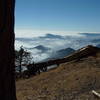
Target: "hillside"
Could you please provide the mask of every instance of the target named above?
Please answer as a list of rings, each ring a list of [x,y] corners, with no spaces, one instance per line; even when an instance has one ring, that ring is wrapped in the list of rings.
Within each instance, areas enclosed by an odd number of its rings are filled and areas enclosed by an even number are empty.
[[[49,57],[43,60],[44,61],[46,61],[54,59],[60,59],[65,57],[73,53],[74,51],[75,53],[75,50],[71,48],[64,48],[66,49],[61,49],[51,53]]]
[[[75,50],[71,48],[64,48],[66,49],[62,49],[57,51],[50,56],[52,59],[56,59],[65,57],[65,56],[69,55],[74,52],[75,52]]]
[[[92,90],[96,90],[96,91],[100,92],[100,52],[99,52],[94,55],[95,54],[92,54],[84,58],[82,58],[78,61],[72,61],[61,64],[58,68],[54,69],[36,76],[32,77],[29,79],[25,79],[19,80],[16,82],[17,90],[17,94],[18,100],[100,100],[95,97],[94,96],[91,92]]]

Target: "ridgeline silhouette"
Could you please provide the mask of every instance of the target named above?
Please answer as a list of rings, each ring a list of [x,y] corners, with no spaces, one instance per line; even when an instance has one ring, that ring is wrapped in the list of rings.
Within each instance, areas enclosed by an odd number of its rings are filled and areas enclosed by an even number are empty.
[[[59,66],[60,64],[72,61],[76,61],[77,62],[84,58],[85,58],[89,56],[95,56],[98,51],[99,53],[100,49],[100,48],[92,46],[93,45],[89,45],[87,46],[82,48],[76,51],[68,56],[65,57],[60,59],[55,59],[44,62],[36,63],[31,64],[27,65],[27,69],[29,69],[23,72],[23,77],[27,78],[26,77],[28,78],[33,75],[40,74],[40,72],[44,72],[47,71],[48,67],[54,65],[55,65]]]

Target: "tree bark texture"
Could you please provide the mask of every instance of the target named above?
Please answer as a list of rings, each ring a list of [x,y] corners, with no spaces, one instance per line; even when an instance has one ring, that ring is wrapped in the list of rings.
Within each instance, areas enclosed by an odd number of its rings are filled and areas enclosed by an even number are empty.
[[[15,57],[14,42],[15,38],[14,31],[14,12],[15,4],[15,0],[0,0],[0,100],[16,100],[15,78]]]

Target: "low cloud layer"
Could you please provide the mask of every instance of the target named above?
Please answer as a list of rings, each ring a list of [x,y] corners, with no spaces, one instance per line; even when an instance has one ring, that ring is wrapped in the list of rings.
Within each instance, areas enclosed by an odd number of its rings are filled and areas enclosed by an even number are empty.
[[[31,52],[35,61],[40,61],[44,59],[49,57],[50,53],[54,51],[60,50],[65,48],[69,48],[69,47],[74,49],[76,50],[84,46],[89,45],[99,45],[100,43],[100,34],[86,33],[80,33],[73,36],[74,35],[67,35],[65,36],[52,34],[48,33],[50,34],[46,34],[45,36],[32,37],[27,38],[21,37],[16,37],[15,46],[16,49],[18,50],[22,44],[25,47],[23,48],[27,48],[27,50]],[[29,48],[33,48],[39,45],[40,45],[41,45],[45,47],[52,48],[47,52],[42,52],[36,49],[31,49]]]

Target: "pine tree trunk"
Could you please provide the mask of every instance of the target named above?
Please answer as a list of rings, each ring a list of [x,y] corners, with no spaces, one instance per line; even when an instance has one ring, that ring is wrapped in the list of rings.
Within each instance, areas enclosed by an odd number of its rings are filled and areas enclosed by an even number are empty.
[[[15,37],[14,34],[14,14],[15,0],[0,0],[0,100],[16,100],[15,82],[15,75],[14,77],[15,71],[15,63],[14,65],[15,59],[14,44]]]

